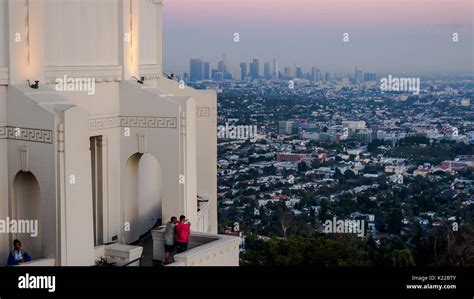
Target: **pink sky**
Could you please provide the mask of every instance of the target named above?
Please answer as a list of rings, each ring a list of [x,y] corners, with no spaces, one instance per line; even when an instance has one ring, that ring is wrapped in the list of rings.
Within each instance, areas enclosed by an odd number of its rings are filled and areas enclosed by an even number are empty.
[[[250,60],[254,57],[260,57],[262,62],[269,61],[274,57],[278,58],[282,66],[300,64],[307,70],[316,65],[328,71],[353,71],[355,65],[377,72],[385,71],[472,72],[474,0],[164,0],[164,35],[165,43],[164,54],[166,67],[171,71],[186,71],[189,67],[189,58],[198,57],[216,64],[225,52],[233,65]],[[351,39],[349,44],[341,43],[344,31],[350,33]],[[452,33],[459,33],[459,43],[452,43]],[[235,44],[233,37],[235,32],[240,33],[240,42]]]
[[[171,21],[189,23],[200,22],[210,25],[223,23],[241,25],[251,25],[255,24],[264,25],[280,24],[292,26],[309,25],[348,26],[380,25],[382,24],[391,26],[404,25],[431,24],[472,24],[473,10],[474,1],[470,0],[165,0],[165,16]]]

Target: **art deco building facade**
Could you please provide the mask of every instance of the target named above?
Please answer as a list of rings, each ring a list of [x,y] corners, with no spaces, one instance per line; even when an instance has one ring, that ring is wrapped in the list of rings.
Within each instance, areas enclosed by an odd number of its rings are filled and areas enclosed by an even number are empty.
[[[238,265],[238,239],[217,235],[216,175],[216,93],[211,91],[196,91],[162,75],[162,0],[0,0],[0,219],[38,219],[40,232],[36,238],[26,234],[0,233],[0,257],[7,257],[13,238],[19,238],[35,260],[42,260],[55,265],[92,265],[106,242],[129,244],[138,240],[141,235],[150,231],[161,218],[164,222],[174,215],[186,214],[191,223],[195,241],[188,252],[175,257],[176,265]],[[83,90],[80,84],[93,79],[94,89]],[[160,231],[154,231],[154,244],[160,246]],[[62,79],[75,85],[58,85]],[[130,247],[112,249],[126,252]],[[29,87],[39,80],[38,88]]]

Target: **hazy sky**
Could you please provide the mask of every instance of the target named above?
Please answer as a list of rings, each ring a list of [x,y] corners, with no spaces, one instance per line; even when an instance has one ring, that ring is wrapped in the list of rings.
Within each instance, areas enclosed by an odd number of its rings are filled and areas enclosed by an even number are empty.
[[[406,72],[473,73],[473,30],[474,0],[164,0],[164,71],[180,72],[189,71],[189,58],[200,58],[209,61],[214,68],[224,52],[234,67],[241,62],[250,62],[253,57],[259,57],[262,70],[264,62],[277,57],[282,72],[284,66],[298,64],[307,72],[311,66],[317,66],[324,71],[339,72],[352,72],[356,65],[367,71],[395,73]],[[453,43],[452,37],[454,32],[459,33],[459,43]],[[240,33],[240,43],[233,42],[235,32]],[[344,32],[349,33],[349,43],[343,43]]]

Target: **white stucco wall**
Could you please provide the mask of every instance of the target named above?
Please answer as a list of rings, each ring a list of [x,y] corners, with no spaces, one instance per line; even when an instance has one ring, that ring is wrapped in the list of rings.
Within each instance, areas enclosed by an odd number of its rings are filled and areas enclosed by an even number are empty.
[[[7,140],[0,138],[0,219],[5,219],[8,215],[8,171],[7,148]],[[6,130],[1,128],[2,126],[6,126],[6,86],[0,86],[0,130]],[[8,234],[0,234],[0,257],[6,257],[8,252],[9,246],[9,239]],[[0,259],[0,264],[7,262]]]
[[[60,91],[59,93],[72,101],[77,105],[88,111],[90,118],[99,118],[113,116],[118,116],[119,112],[120,82],[96,82],[95,87],[95,94],[91,94],[89,95],[87,91]],[[51,88],[55,89],[55,84],[49,84]]]
[[[208,197],[210,200],[209,218],[210,232],[217,233],[217,139],[216,133],[217,127],[216,119],[217,107],[217,96],[215,91],[207,91],[197,90],[187,87],[183,89],[179,88],[179,83],[162,77],[157,80],[157,84],[177,95],[188,95],[193,97],[196,101],[196,145],[197,179],[197,195]]]
[[[156,35],[158,29],[156,25],[156,20],[157,12],[156,5],[149,1],[141,1],[139,8],[139,28],[143,28],[139,32],[139,64],[143,65],[156,64],[157,62],[157,50]]]
[[[166,126],[167,121],[171,121],[169,128],[159,128],[149,127],[145,119],[140,120],[133,118],[129,118],[122,125],[120,129],[120,158],[121,168],[120,172],[123,177],[127,160],[133,155],[139,152],[138,135],[145,134],[146,145],[145,152],[149,153],[158,159],[161,168],[163,172],[162,178],[163,178],[162,186],[163,218],[168,218],[172,215],[176,215],[179,211],[179,199],[184,197],[179,193],[182,187],[179,183],[180,167],[180,159],[179,150],[181,145],[180,140],[181,136],[179,133],[180,128],[179,113],[179,105],[172,101],[161,98],[154,94],[145,90],[133,82],[124,82],[121,86],[121,108],[120,115],[124,117],[131,116],[166,117],[171,119],[164,120],[163,125]],[[131,219],[126,212],[122,217],[122,227],[124,222],[138,222],[134,215]],[[121,183],[122,201],[123,205],[127,200],[125,197],[126,182]],[[135,240],[139,236],[122,232],[127,235],[126,240],[130,242]],[[124,134],[128,124],[130,131],[130,137]],[[136,121],[142,121],[142,125],[134,125],[132,124]]]
[[[27,146],[29,151],[28,166],[29,170],[35,177],[39,184],[41,199],[41,203],[42,217],[38,219],[40,232],[46,232],[41,234],[42,242],[42,257],[56,257],[56,228],[55,224],[56,206],[56,162],[55,158],[56,150],[54,140],[54,134],[52,134],[52,143],[31,142],[20,140],[8,139],[8,171],[9,201],[13,200],[13,196],[11,187],[16,175],[22,168],[20,156],[20,147]],[[13,100],[8,100],[8,122],[9,126],[23,128],[34,128],[46,130],[54,132],[55,122],[55,116],[38,105],[23,94],[24,86],[10,86],[8,89],[8,98]],[[12,204],[9,204],[9,214],[11,215]],[[25,244],[25,250],[28,250],[28,244]],[[19,237],[21,241],[21,235],[15,237]]]
[[[7,62],[6,58],[8,45],[6,42],[7,25],[6,10],[6,0],[0,0],[0,53],[0,66],[6,66],[6,62]]]
[[[117,65],[119,61],[118,39],[119,37],[118,24],[119,0],[72,0],[66,1],[54,0],[45,1],[45,22],[44,26],[45,32],[45,66],[54,66]]]
[[[64,144],[65,160],[65,164],[64,175],[66,176],[65,189],[65,209],[64,214],[67,220],[67,226],[60,228],[66,232],[65,238],[67,250],[66,264],[71,266],[80,265],[94,265],[94,257],[93,225],[92,208],[92,184],[90,167],[86,167],[91,165],[91,158],[89,150],[89,135],[88,116],[86,111],[78,107],[74,107],[64,112],[64,126],[65,140]],[[70,182],[71,175],[75,175],[75,180],[74,184]]]

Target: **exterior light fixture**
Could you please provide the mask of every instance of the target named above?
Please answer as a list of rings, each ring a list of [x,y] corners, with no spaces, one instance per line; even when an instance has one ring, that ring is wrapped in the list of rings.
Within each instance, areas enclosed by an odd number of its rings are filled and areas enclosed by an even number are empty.
[[[143,77],[139,77],[141,78],[139,79],[134,76],[131,78],[133,78],[138,82],[136,83],[143,84],[144,84],[145,78],[146,77],[141,76]]]
[[[38,89],[39,87],[39,81],[33,81],[36,83],[32,84],[31,85],[30,80],[27,80],[29,87],[33,89]]]
[[[173,80],[174,76],[174,75],[172,72],[169,76],[167,73],[163,73],[168,79]]]

